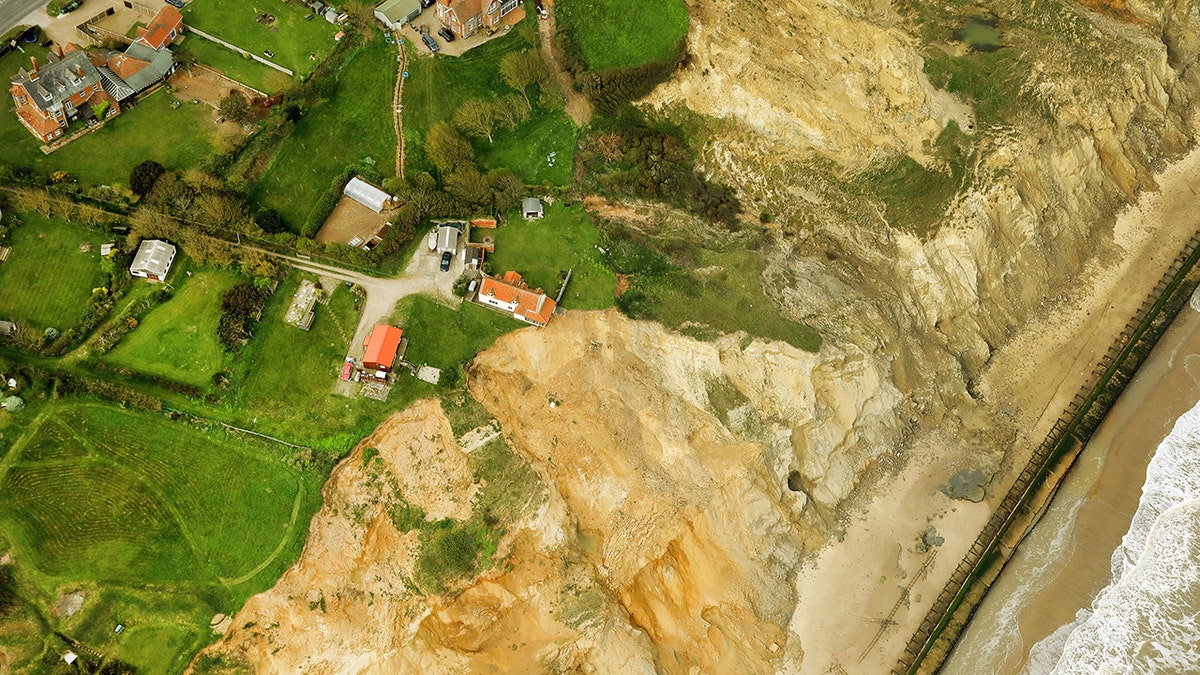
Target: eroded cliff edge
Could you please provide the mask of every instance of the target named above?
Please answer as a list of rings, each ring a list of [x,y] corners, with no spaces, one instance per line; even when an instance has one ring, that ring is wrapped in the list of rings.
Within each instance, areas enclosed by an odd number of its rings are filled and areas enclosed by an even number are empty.
[[[704,344],[613,313],[565,316],[546,330],[512,333],[479,357],[470,374],[470,390],[500,422],[509,446],[538,475],[544,499],[520,514],[500,546],[507,563],[445,596],[413,590],[414,539],[360,503],[362,519],[338,500],[358,490],[362,448],[335,473],[301,562],[270,592],[252,600],[216,649],[263,672],[446,672],[574,670],[601,672],[773,672],[885,672],[987,516],[987,503],[954,501],[938,490],[957,472],[996,473],[987,497],[997,494],[1077,388],[1096,351],[1105,350],[1197,224],[1185,201],[1193,168],[1173,170],[1169,200],[1117,222],[1119,208],[1157,186],[1155,175],[1193,144],[1198,22],[1193,2],[988,4],[971,11],[999,17],[1008,46],[1025,56],[1015,82],[1022,103],[1003,121],[979,112],[979,103],[935,87],[926,71],[930,45],[917,9],[884,3],[797,1],[762,5],[720,0],[691,3],[690,65],[646,101],[651,106],[683,105],[720,123],[705,149],[706,170],[734,185],[750,203],[778,215],[761,283],[781,310],[820,329],[826,341],[819,355],[733,335]],[[857,186],[899,156],[962,181],[933,226],[916,231],[899,223],[887,200]],[[447,431],[395,430],[439,415],[437,406],[408,410],[378,432],[447,439]],[[972,149],[958,174],[936,147],[952,121]],[[652,234],[675,226],[667,216],[634,224]],[[452,444],[413,452],[471,456]],[[933,46],[954,58],[963,47],[948,39]]]

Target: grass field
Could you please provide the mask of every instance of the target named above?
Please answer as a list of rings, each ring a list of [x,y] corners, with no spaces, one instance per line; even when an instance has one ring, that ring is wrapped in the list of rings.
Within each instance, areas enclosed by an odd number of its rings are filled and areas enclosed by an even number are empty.
[[[335,47],[333,37],[340,29],[317,16],[306,22],[303,17],[309,13],[308,8],[299,3],[286,3],[274,2],[257,5],[239,0],[195,0],[183,11],[185,24],[198,28],[238,47],[265,58],[264,51],[271,51],[276,55],[268,60],[292,70],[299,76],[307,75]],[[276,22],[270,25],[257,22],[255,17],[261,12],[268,12],[275,16]],[[198,41],[197,35],[187,41]],[[314,53],[315,59],[308,58]]]
[[[539,185],[547,183],[560,186],[569,184],[572,177],[577,131],[570,119],[563,111],[536,115],[511,133],[503,132],[495,137],[495,143],[489,144],[484,141],[475,141],[478,161],[487,168],[509,168],[528,184]],[[553,166],[549,163],[548,157],[551,153],[555,154]]]
[[[536,27],[528,19],[507,35],[491,40],[459,57],[425,56],[410,44],[405,47],[409,50],[408,68],[410,75],[404,87],[404,131],[406,146],[406,172],[433,171],[423,152],[422,145],[429,128],[440,121],[449,121],[458,107],[465,101],[476,98],[490,98],[515,92],[502,79],[499,69],[500,59],[508,53],[537,47]],[[486,168],[508,167],[529,183],[566,185],[571,179],[576,131],[568,117],[561,111],[545,111],[535,106],[530,120],[513,131],[498,130],[493,144],[475,138],[473,142],[480,163]],[[549,167],[546,158],[552,151],[557,153],[555,166]],[[530,98],[536,105],[537,91],[531,87]]]
[[[617,67],[637,66],[655,62],[667,62],[674,58],[687,32],[688,26],[687,10],[683,0],[661,0],[657,2],[642,2],[638,0],[594,0],[590,2],[570,2],[556,3],[554,7],[558,27],[568,32],[577,45],[588,68],[594,71]]]
[[[211,41],[195,36],[187,36],[183,44],[193,55],[197,63],[203,64],[218,70],[230,78],[266,93],[273,93],[286,87],[291,80],[286,74],[270,68],[256,61],[244,57]]]
[[[603,263],[601,254],[595,249],[602,237],[580,206],[566,207],[557,204],[545,206],[545,218],[527,222],[516,213],[510,214],[508,224],[496,230],[496,252],[487,256],[495,275],[511,269],[519,271],[532,288],[540,287],[553,297],[558,292],[563,274],[570,268],[574,270],[562,302],[564,308],[589,310],[607,308],[614,304],[615,276]]]
[[[491,345],[500,335],[526,325],[500,313],[465,301],[458,310],[444,306],[422,296],[411,296],[401,300],[392,319],[392,323],[404,329],[410,345],[405,359],[417,364],[426,364],[443,369],[443,378],[447,378],[447,371],[457,371],[463,363]]]
[[[301,279],[314,277],[294,272],[269,300],[254,338],[238,356],[239,386],[231,406],[256,430],[309,444],[336,449],[346,449],[369,432],[402,398],[398,397],[386,404],[359,397],[349,398],[335,395],[333,391],[350,341],[354,334],[360,314],[348,289],[340,285],[333,290],[329,305],[317,305],[313,324],[307,333],[282,321]]]
[[[396,140],[391,110],[397,64],[395,60],[396,49],[377,38],[369,42],[350,58],[340,73],[337,94],[302,118],[251,195],[251,201],[279,212],[296,231],[302,226],[312,206],[339,173],[353,162],[370,158],[384,175],[394,175]]]
[[[0,465],[0,532],[12,546],[20,569],[34,591],[25,597],[49,609],[64,591],[82,590],[86,598],[79,614],[61,619],[44,610],[56,629],[99,652],[128,661],[146,672],[180,672],[195,651],[213,638],[207,623],[216,612],[234,613],[251,594],[267,588],[298,555],[312,514],[319,504],[320,476],[302,474],[279,462],[270,448],[161,416],[118,409],[109,404],[75,402],[38,405],[37,415]],[[129,629],[119,636],[112,629],[119,622]]]
[[[63,331],[80,320],[94,289],[107,283],[107,275],[101,270],[98,245],[106,240],[103,234],[80,226],[43,218],[35,213],[21,213],[22,225],[13,231],[9,245],[13,249],[8,261],[0,265],[0,319],[22,319],[36,328],[55,327]],[[96,246],[91,253],[82,253],[79,248],[84,242]]]
[[[11,96],[0,97],[0,161],[32,167],[47,172],[65,170],[85,184],[128,184],[131,169],[145,159],[154,159],[170,170],[194,165],[212,150],[211,107],[200,105],[182,105],[175,110],[170,107],[172,96],[161,90],[148,96],[131,109],[107,121],[104,127],[79,139],[49,155],[40,152],[41,143],[17,120]],[[19,66],[28,64],[28,58],[14,52],[0,59],[0,72],[15,73]]]
[[[221,294],[244,279],[237,272],[223,269],[201,269],[188,278],[182,269],[175,269],[171,280],[177,288],[170,300],[152,310],[134,331],[129,333],[105,358],[114,364],[188,384],[204,389],[210,386],[212,375],[222,369],[227,357],[224,349],[217,338],[217,329],[221,314]]]

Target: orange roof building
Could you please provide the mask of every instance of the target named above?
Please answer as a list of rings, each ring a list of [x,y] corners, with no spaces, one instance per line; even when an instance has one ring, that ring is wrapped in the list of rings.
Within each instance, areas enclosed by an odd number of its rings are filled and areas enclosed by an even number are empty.
[[[369,370],[390,371],[396,358],[402,337],[402,330],[393,326],[383,325],[377,325],[364,343],[365,351],[363,358],[363,367]]]
[[[168,5],[158,11],[146,27],[137,29],[137,41],[145,44],[156,50],[168,45],[183,31],[183,16],[175,7]]]
[[[484,279],[479,290],[478,301],[482,304],[507,312],[511,312],[514,318],[534,325],[543,326],[548,324],[556,308],[556,303],[540,289],[530,291],[519,273],[509,270],[500,278],[488,277]]]

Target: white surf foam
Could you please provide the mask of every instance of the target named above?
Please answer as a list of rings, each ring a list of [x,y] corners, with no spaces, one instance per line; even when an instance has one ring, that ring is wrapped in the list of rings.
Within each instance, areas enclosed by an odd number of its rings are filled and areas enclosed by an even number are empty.
[[[1081,611],[1076,620],[1034,647],[1027,671],[1035,673],[1049,665],[1062,645],[1053,673],[1200,673],[1200,404],[1180,417],[1170,434],[1163,440],[1149,464],[1141,499],[1128,531],[1111,557],[1112,581],[1096,598],[1090,611]]]

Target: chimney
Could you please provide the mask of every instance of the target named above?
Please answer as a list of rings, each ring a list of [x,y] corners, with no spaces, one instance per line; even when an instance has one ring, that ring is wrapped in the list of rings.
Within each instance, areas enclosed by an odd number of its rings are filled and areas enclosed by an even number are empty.
[[[39,74],[37,61],[36,57],[31,56],[32,67],[32,71],[30,75],[30,80],[32,81],[37,79]]]
[[[57,45],[56,47],[57,49],[57,53],[60,59],[64,57],[64,53],[63,49],[61,45]]]

